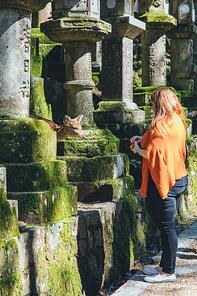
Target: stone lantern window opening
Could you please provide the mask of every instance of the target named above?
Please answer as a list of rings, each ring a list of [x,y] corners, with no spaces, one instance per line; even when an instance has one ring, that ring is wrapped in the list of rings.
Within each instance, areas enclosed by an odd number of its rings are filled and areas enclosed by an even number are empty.
[[[185,23],[192,23],[194,19],[194,5],[193,0],[182,0],[184,1],[180,1],[178,7],[178,24]]]

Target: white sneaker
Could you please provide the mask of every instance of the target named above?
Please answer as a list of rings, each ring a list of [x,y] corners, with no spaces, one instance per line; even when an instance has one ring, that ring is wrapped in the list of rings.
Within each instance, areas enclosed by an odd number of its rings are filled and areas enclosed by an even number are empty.
[[[144,274],[149,275],[153,275],[159,273],[156,269],[157,267],[153,268],[147,268],[143,269]]]
[[[168,276],[164,274],[156,273],[158,274],[155,274],[151,276],[146,277],[143,279],[147,282],[153,283],[168,282],[172,282],[176,281],[176,276],[177,275],[173,274],[169,276]]]

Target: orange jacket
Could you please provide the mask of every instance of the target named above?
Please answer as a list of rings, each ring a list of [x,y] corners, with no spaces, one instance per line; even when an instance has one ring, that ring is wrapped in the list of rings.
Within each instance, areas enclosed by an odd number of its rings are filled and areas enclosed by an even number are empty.
[[[150,129],[144,134],[141,140],[141,145],[142,149],[146,149],[147,159],[143,158],[142,167],[142,182],[140,190],[141,193],[145,198],[147,195],[149,171],[155,183],[160,194],[162,199],[166,198],[168,191],[172,188],[175,183],[175,181],[187,175],[187,172],[185,166],[186,149],[185,146],[186,133],[184,125],[181,119],[178,114],[174,113],[174,115],[169,119],[165,119],[161,120],[160,124],[167,125],[169,126],[168,132],[163,136],[157,131],[151,132],[153,130]]]

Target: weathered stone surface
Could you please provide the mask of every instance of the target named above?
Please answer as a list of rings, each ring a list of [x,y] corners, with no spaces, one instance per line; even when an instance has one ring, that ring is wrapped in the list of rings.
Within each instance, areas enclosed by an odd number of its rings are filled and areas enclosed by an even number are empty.
[[[119,151],[119,139],[114,136],[110,131],[104,128],[103,129],[95,128],[91,128],[89,129],[83,129],[84,134],[85,136],[85,140],[72,139],[70,138],[63,141],[58,142],[57,145],[57,155],[60,156],[68,155],[77,156],[93,157],[101,155],[117,154]]]
[[[174,0],[169,2],[169,10],[170,14],[171,14],[177,19],[178,23],[178,24],[187,23],[192,23],[193,19],[193,14],[192,16],[193,10],[193,1],[182,1]]]
[[[44,161],[48,161],[55,160],[56,156],[56,133],[49,128],[48,124],[42,121],[30,119],[25,119],[21,120],[0,120],[0,135],[1,139],[0,154],[0,163],[23,163]]]
[[[115,200],[119,200],[134,191],[134,181],[133,177],[129,175],[129,176],[124,177],[120,177],[116,179],[112,180],[107,180],[94,183],[95,182],[73,182],[74,185],[77,186],[78,190],[78,201],[87,202],[102,202]]]
[[[81,158],[75,157],[67,157],[65,156],[61,157],[57,158],[65,161],[67,165],[68,181],[71,182],[93,182],[106,179],[115,179],[118,177],[128,175],[128,159],[126,155],[122,154],[115,155],[111,155],[88,158],[82,157]]]
[[[127,15],[132,16],[134,15],[133,4],[133,0],[128,0],[125,2],[124,0],[114,1],[107,1],[101,0],[101,19],[106,19],[104,18],[113,16],[116,17],[123,16]]]
[[[169,33],[168,31],[168,36],[173,39],[177,38],[178,39],[190,39],[194,38],[197,33],[197,26],[193,23],[189,23],[187,24],[180,24],[176,27],[174,27]]]
[[[3,196],[3,194],[6,194],[7,193],[7,189],[6,174],[6,167],[0,167],[0,201]]]
[[[123,38],[115,38],[105,39],[102,44],[103,44],[102,51],[103,62],[102,73],[102,100],[113,101],[125,101],[132,102],[133,88],[133,69],[132,65],[133,57],[133,41],[130,39],[125,37]]]
[[[161,85],[165,86],[166,84],[166,35],[165,30],[151,30],[149,29],[142,34],[142,82],[143,86],[157,85]]]
[[[178,79],[190,79],[196,76],[197,72],[197,65],[194,64],[193,47],[193,40],[191,39],[175,39],[171,41],[171,58],[172,56],[171,63],[171,69],[172,67],[171,74],[174,80],[175,76]]]
[[[99,107],[98,109],[94,111],[94,117],[95,121],[97,124],[101,124],[106,123],[106,124],[111,123],[117,124],[124,123],[122,124],[131,123],[137,124],[139,123],[143,123],[145,120],[145,113],[144,111],[137,108],[130,109],[126,107],[125,109],[124,105],[124,101],[122,107],[117,100],[117,102],[101,102],[99,103]],[[134,102],[133,104],[137,106]],[[115,109],[113,111],[112,107],[113,108]],[[119,106],[119,111],[118,109]]]
[[[0,17],[3,24],[0,29],[0,63],[3,75],[0,75],[0,114],[1,118],[24,118],[29,116],[29,102],[30,94],[29,96],[30,76],[30,34],[31,26],[29,12],[15,9],[8,10],[6,9],[0,9]]]
[[[66,0],[54,0],[53,3],[53,19],[55,19],[60,18],[65,16],[72,17],[93,17],[99,19],[100,19],[100,1],[95,0],[91,1],[90,0],[86,1],[78,1],[78,2]]]
[[[49,189],[54,188],[61,187],[67,185],[67,170],[66,163],[62,161],[48,161],[50,162],[22,163],[16,163],[6,164],[7,172],[7,186],[9,192],[32,192],[45,191]]]
[[[38,192],[8,192],[8,198],[14,199],[18,201],[19,207],[19,220],[24,222],[27,224],[33,224],[40,225],[43,223],[54,223],[62,220],[68,218],[77,214],[77,187],[68,185],[67,186],[56,188],[58,189],[52,189],[48,191]]]
[[[19,235],[18,222],[17,213],[17,209],[13,204],[13,207],[11,209],[9,202],[6,200],[1,200],[0,203],[0,240],[10,239],[11,238],[17,235]]]
[[[70,296],[81,295],[81,290],[82,290],[79,272],[77,267],[76,256],[77,251],[76,246],[76,238],[77,232],[73,231],[75,227],[74,226],[77,222],[76,218],[73,219],[65,219],[64,222],[53,224],[47,227],[26,227],[25,232],[21,233],[20,237],[17,241],[19,256],[20,268],[19,270],[22,275],[22,285],[20,292],[24,295],[34,294],[45,295],[49,294],[54,295],[62,295],[62,291],[65,289]]]
[[[40,26],[40,24],[46,21],[52,17],[52,4],[50,0],[50,3],[49,3],[41,10],[37,12],[32,13],[32,28],[36,28],[36,27]]]
[[[6,1],[8,0],[0,0],[0,8],[5,8],[10,9],[14,8],[15,9],[19,9],[26,10],[32,13],[33,12],[38,11],[44,8],[48,2],[51,2],[51,0],[24,0],[26,1],[20,0],[12,0]]]
[[[96,42],[104,39],[111,31],[111,25],[103,21],[92,18],[77,18],[65,17],[60,19],[46,22],[41,24],[40,29],[41,27],[41,32],[45,33],[50,40],[64,44],[66,42]]]
[[[63,85],[66,90],[67,110],[68,114],[73,118],[77,117],[78,115],[83,114],[83,122],[93,121],[93,109],[92,90],[94,86],[92,79],[91,53],[90,44],[83,42],[85,43],[80,43],[75,42],[74,46],[71,44],[65,47],[65,54],[67,61],[65,65],[65,71],[66,81]],[[72,67],[74,69],[71,71]]]
[[[126,37],[132,39],[136,38],[139,35],[146,29],[146,24],[143,22],[137,19],[132,16],[121,16],[119,17],[111,17],[105,18],[105,21],[111,24],[113,29],[111,33],[107,36],[107,38],[122,37]]]

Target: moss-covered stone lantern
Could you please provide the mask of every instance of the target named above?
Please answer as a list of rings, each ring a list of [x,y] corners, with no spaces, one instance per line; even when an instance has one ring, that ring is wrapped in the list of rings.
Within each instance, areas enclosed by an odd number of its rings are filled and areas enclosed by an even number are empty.
[[[102,102],[99,103],[99,108],[95,111],[94,115],[96,123],[100,125],[107,124],[108,128],[115,122],[119,124],[132,123],[139,123],[145,120],[144,111],[139,110],[137,104],[133,102],[133,39],[145,30],[145,23],[139,20],[134,17],[134,0],[124,0],[118,1],[112,0],[104,1],[106,0],[101,0],[101,18],[112,24],[112,33],[108,35],[102,43]],[[116,134],[115,130],[112,131]]]
[[[167,32],[171,30],[177,24],[176,19],[172,16],[165,12],[164,5],[164,1],[163,0],[159,1],[152,1],[149,11],[142,15],[141,19],[145,21],[147,30],[142,34],[142,86],[152,86],[159,85],[166,86],[167,82],[166,75],[166,36]],[[143,1],[139,1],[140,3]]]

